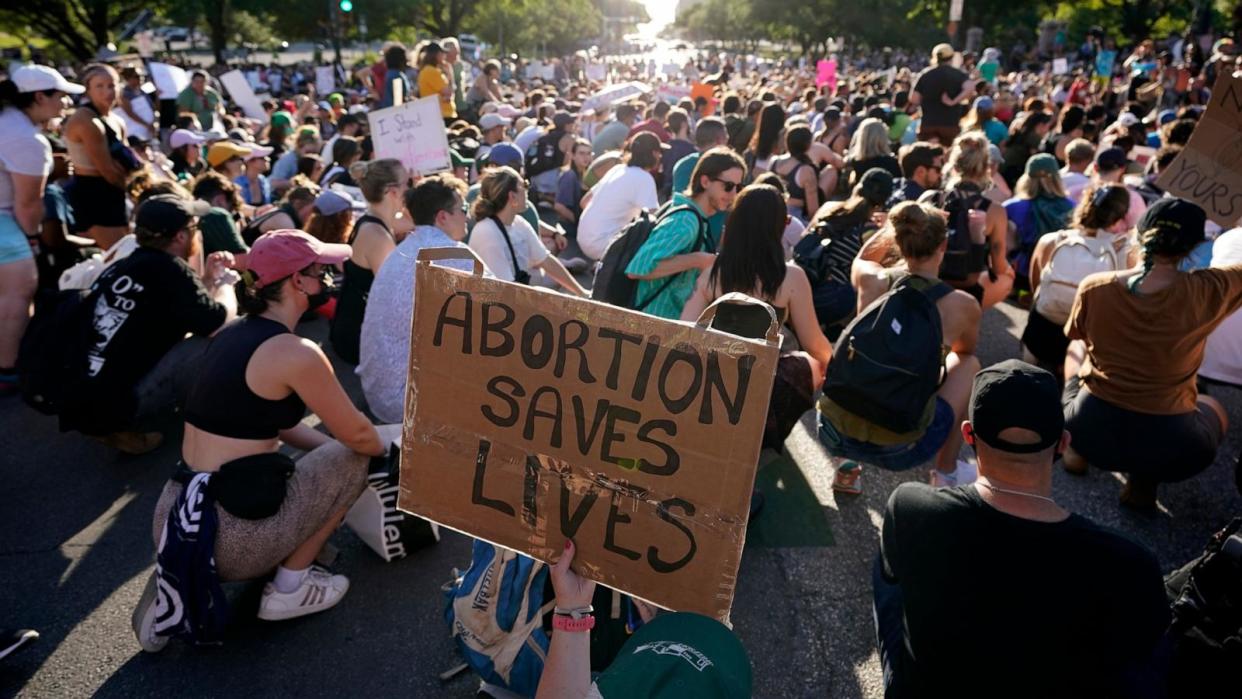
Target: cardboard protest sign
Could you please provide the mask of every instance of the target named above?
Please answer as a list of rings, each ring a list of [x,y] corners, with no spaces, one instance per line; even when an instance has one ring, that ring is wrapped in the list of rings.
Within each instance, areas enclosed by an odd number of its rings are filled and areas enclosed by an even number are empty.
[[[837,82],[837,74],[836,76],[837,65],[836,58],[828,60],[824,58],[817,62],[817,69],[816,86],[821,88],[826,85],[835,90]]]
[[[231,99],[241,108],[248,118],[254,119],[263,123],[267,123],[268,117],[260,101],[257,97],[241,71],[235,69],[220,76],[220,81],[227,91]]]
[[[318,66],[315,68],[316,92],[321,96],[325,97],[336,90],[336,75],[334,66]]]
[[[1172,163],[1161,172],[1156,185],[1170,194],[1192,201],[1202,207],[1210,219],[1226,229],[1234,227],[1242,216],[1242,78],[1234,77],[1226,71],[1221,73],[1211,94],[1211,101],[1195,128],[1187,145]]]
[[[397,158],[410,170],[423,175],[449,170],[451,166],[448,143],[437,95],[411,100],[389,108],[368,112],[368,117],[376,158]]]
[[[705,105],[702,112],[703,116],[711,116],[714,112],[716,101],[714,95],[714,85],[697,82],[692,85],[691,90],[690,99],[697,101],[701,96],[705,101]]]
[[[188,73],[180,67],[158,62],[149,62],[148,69],[151,79],[158,89],[158,99],[163,100],[176,99],[180,92],[189,86],[190,81]]]
[[[477,257],[474,275],[431,265],[431,260],[473,256],[466,249],[423,250],[416,267],[415,300],[402,446],[399,508],[465,533],[549,562],[559,559],[567,536],[577,543],[575,567],[583,575],[664,607],[728,619],[747,523],[748,509],[779,349],[778,325],[774,313],[767,340],[749,340],[700,326],[689,325],[531,287],[484,278]]]

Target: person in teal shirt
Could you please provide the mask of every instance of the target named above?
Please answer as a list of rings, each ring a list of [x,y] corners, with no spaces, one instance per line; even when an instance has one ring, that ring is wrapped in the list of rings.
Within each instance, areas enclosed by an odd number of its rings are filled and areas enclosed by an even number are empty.
[[[745,164],[735,152],[726,147],[719,147],[702,154],[692,173],[689,190],[674,192],[670,208],[685,207],[692,209],[664,215],[625,269],[627,276],[638,281],[634,308],[656,316],[676,320],[694,289],[700,271],[710,269],[715,259],[715,244],[699,239],[704,233],[704,219],[729,211],[745,176]]]
[[[690,189],[691,175],[703,152],[714,148],[728,145],[728,133],[724,121],[715,117],[708,117],[699,121],[695,131],[695,144],[698,151],[682,158],[674,166],[672,173],[672,192],[685,192]],[[720,211],[708,218],[710,239],[714,249],[718,247],[722,235],[727,212]]]

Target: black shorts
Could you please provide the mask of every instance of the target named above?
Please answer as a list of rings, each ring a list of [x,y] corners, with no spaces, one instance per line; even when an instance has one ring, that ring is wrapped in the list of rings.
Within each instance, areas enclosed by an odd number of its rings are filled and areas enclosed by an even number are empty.
[[[73,210],[74,232],[85,232],[94,226],[113,227],[126,227],[129,223],[125,190],[111,185],[103,177],[86,175],[75,175],[65,190]]]
[[[1223,427],[1217,413],[1205,404],[1199,404],[1194,412],[1172,415],[1146,414],[1120,408],[1093,395],[1081,385],[1081,379],[1076,376],[1066,381],[1062,397],[1066,426],[1071,435],[1071,447],[1092,465],[1107,470],[1143,475],[1160,482],[1180,481],[1198,474],[1212,464],[1223,437]]]
[[[1049,320],[1033,309],[1028,314],[1028,321],[1021,338],[1021,342],[1042,365],[1050,367],[1060,367],[1064,362],[1067,350],[1070,343],[1064,334],[1063,327]]]

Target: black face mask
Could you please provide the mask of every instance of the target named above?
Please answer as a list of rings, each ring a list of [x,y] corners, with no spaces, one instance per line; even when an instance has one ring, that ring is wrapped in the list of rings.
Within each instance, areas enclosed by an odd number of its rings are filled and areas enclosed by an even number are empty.
[[[322,306],[337,295],[337,288],[333,282],[320,279],[320,291],[314,294],[308,294],[308,310],[313,310]]]

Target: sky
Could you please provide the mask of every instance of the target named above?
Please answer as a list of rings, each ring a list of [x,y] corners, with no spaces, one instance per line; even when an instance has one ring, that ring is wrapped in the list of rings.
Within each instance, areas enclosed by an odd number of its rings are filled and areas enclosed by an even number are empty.
[[[671,24],[675,18],[676,8],[678,3],[673,0],[642,0],[652,21],[649,25],[643,25],[639,30],[645,35],[655,36],[665,25]]]

